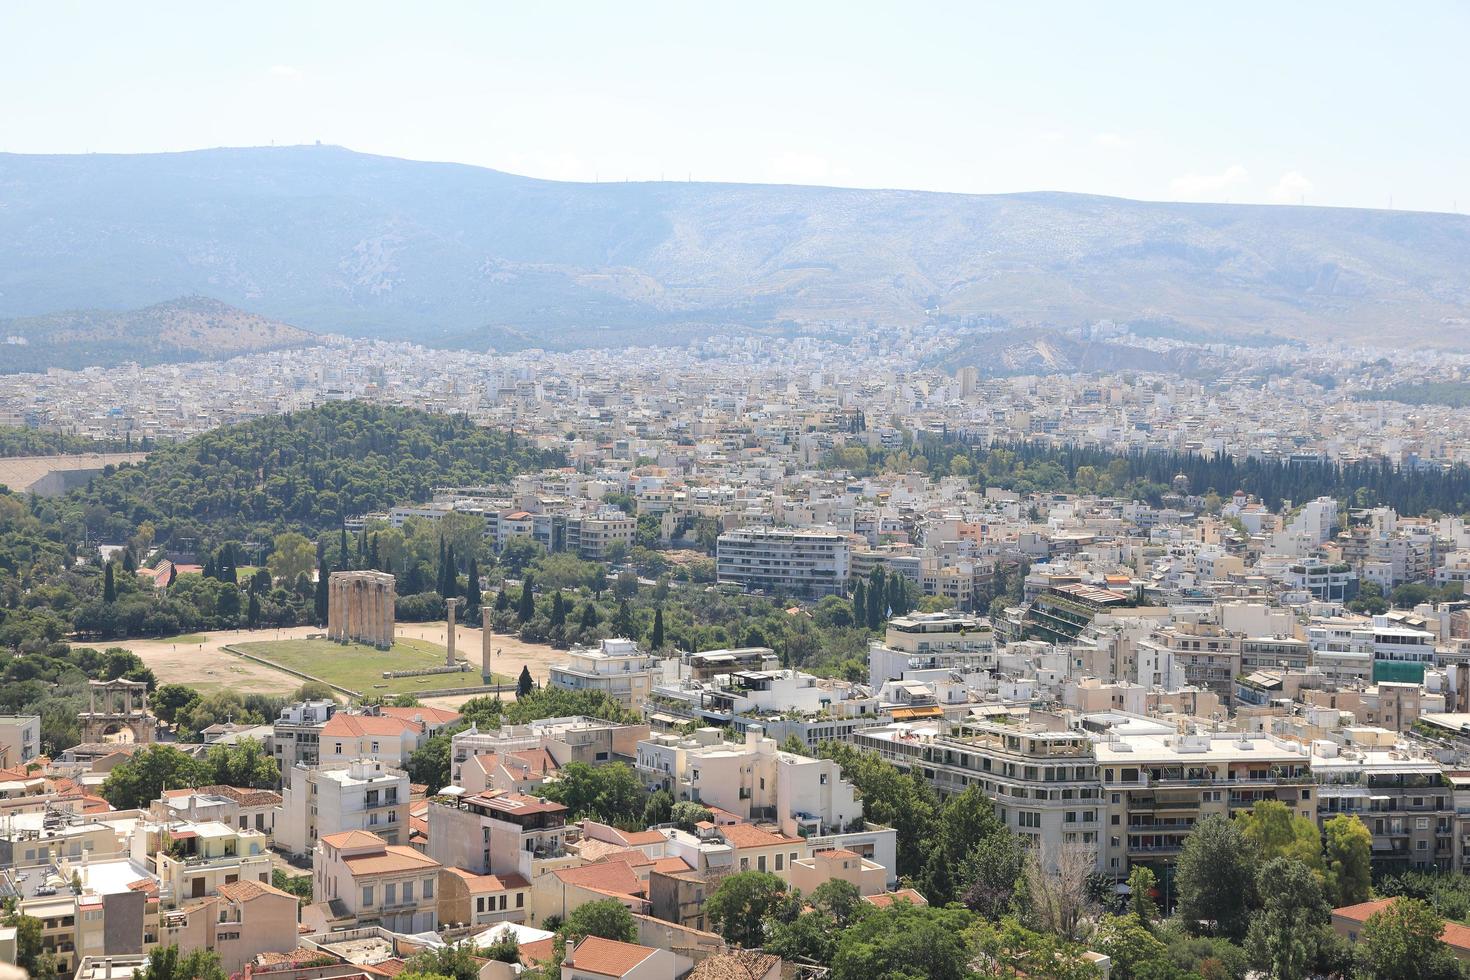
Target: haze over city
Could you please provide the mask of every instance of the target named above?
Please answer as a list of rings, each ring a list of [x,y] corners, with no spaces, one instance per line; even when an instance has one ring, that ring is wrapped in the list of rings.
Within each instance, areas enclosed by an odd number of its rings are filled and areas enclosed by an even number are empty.
[[[1391,11],[1378,4],[1238,4],[1203,12],[1169,3],[1039,5],[936,3],[904,8],[879,3],[745,4],[737,17],[723,7],[672,3],[534,6],[443,3],[410,12],[397,3],[269,3],[241,9],[184,3],[129,5],[10,5],[0,16],[7,45],[0,81],[15,97],[0,104],[0,150],[25,153],[148,152],[215,147],[323,142],[396,157],[466,163],[557,180],[700,180],[904,188],[972,193],[1058,190],[1157,200],[1232,201],[1452,211],[1470,203],[1470,133],[1460,124],[1460,42],[1470,31],[1470,11],[1457,2],[1431,2]],[[58,50],[67,51],[67,70],[50,70]]]

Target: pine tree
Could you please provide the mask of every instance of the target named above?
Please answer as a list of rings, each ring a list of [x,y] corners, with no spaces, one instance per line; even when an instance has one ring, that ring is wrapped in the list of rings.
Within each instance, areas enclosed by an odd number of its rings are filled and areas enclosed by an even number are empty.
[[[321,626],[326,624],[328,615],[328,592],[329,572],[324,557],[319,557],[317,578],[314,597],[315,607],[314,611],[317,625]]]
[[[115,602],[117,597],[114,575],[114,568],[113,564],[110,560],[105,567],[103,596],[104,602],[110,604]]]
[[[650,644],[655,651],[663,648],[665,643],[665,633],[662,606],[656,608],[652,629]]]
[[[617,613],[614,622],[614,630],[618,637],[634,639],[636,630],[633,620],[630,606],[627,600],[619,600]]]
[[[552,627],[560,627],[564,625],[566,620],[566,612],[564,596],[559,589],[554,593],[550,617],[550,623]]]
[[[528,572],[523,578],[517,612],[517,618],[520,623],[526,623],[535,616],[534,582],[532,574]]]

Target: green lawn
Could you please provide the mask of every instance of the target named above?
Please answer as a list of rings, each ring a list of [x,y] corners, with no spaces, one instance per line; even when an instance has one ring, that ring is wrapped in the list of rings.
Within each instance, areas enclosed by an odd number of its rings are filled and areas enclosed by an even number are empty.
[[[482,681],[477,671],[387,679],[382,678],[382,671],[415,669],[443,665],[446,651],[443,646],[416,639],[398,639],[390,651],[383,651],[358,643],[344,645],[323,639],[299,639],[231,644],[235,648],[292,669],[305,672],[346,688],[359,691],[365,695],[410,693],[437,689],[478,685]],[[497,677],[499,683],[508,683],[508,679]]]

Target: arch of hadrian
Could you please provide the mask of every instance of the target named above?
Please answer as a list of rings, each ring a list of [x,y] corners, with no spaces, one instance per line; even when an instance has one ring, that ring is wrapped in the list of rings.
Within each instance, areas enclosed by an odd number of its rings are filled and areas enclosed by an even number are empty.
[[[395,579],[392,574],[376,571],[341,571],[330,573],[328,593],[328,638],[341,643],[360,642],[386,650],[393,645],[396,601]]]

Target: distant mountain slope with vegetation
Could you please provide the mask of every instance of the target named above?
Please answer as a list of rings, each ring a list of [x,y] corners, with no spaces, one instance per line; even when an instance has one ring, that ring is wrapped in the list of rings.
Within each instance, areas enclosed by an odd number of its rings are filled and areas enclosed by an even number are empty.
[[[1355,398],[1366,401],[1394,401],[1417,405],[1440,405],[1457,408],[1470,407],[1470,381],[1441,381],[1437,382],[1405,383],[1386,388],[1368,389],[1354,393]]]
[[[109,366],[132,361],[143,365],[228,357],[243,353],[299,346],[315,341],[312,333],[202,296],[190,296],[129,311],[86,310],[48,314],[0,321],[0,373],[41,371],[51,368],[78,369],[90,366]]]
[[[1018,327],[1065,328],[1103,318],[1168,322],[1191,331],[1418,344],[1461,344],[1470,313],[1470,216],[1306,207],[1158,203],[1052,193],[977,196],[903,191],[673,182],[581,184],[536,180],[468,166],[379,158],[331,146],[208,150],[173,155],[0,156],[0,316],[34,315],[69,308],[133,309],[184,294],[206,294],[304,328],[480,348],[618,346],[699,338],[732,330],[785,331],[820,328],[862,333],[894,324],[1002,319]]]
[[[63,498],[95,535],[107,540],[124,540],[143,521],[151,522],[160,542],[177,536],[207,542],[262,540],[283,529],[297,530],[312,536],[341,527],[342,517],[383,510],[401,502],[427,500],[437,486],[496,483],[520,471],[563,464],[562,454],[534,449],[504,431],[477,426],[467,418],[357,402],[346,402],[222,427],[180,443],[159,446],[146,461],[94,480],[90,488]]]

